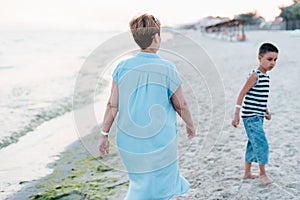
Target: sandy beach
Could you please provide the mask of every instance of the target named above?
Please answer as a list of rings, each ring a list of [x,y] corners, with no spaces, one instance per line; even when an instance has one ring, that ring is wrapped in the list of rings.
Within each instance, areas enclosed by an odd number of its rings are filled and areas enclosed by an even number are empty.
[[[191,141],[187,140],[182,121],[178,118],[179,130],[179,163],[182,175],[191,183],[191,188],[185,195],[173,199],[181,200],[218,199],[232,199],[236,200],[251,199],[300,199],[300,156],[299,152],[300,140],[298,136],[300,129],[299,121],[300,115],[300,96],[298,79],[300,72],[300,61],[298,57],[300,50],[300,33],[295,31],[254,31],[246,32],[246,42],[232,42],[208,36],[196,31],[186,31],[164,41],[160,55],[168,57],[175,63],[183,81],[183,87],[197,126],[197,136]],[[114,135],[110,139],[112,148],[110,154],[102,161],[97,155],[98,130],[86,125],[88,134],[83,138],[78,139],[72,113],[69,112],[38,127],[39,138],[28,134],[18,142],[0,151],[0,176],[1,182],[0,199],[124,199],[128,185],[128,180],[118,156],[114,143]],[[264,42],[271,42],[279,47],[279,57],[276,67],[270,72],[271,80],[271,90],[269,100],[269,108],[273,115],[271,121],[265,121],[265,127],[270,147],[270,161],[266,168],[267,172],[274,183],[264,186],[259,179],[246,180],[242,179],[244,167],[244,153],[247,140],[242,123],[236,129],[231,126],[231,121],[237,95],[245,81],[249,72],[258,66],[257,53],[258,46]],[[97,111],[97,119],[100,124],[109,92],[109,84],[102,92],[94,106]],[[180,52],[184,55],[189,55],[183,59],[176,56],[175,52]],[[258,166],[253,164],[253,173],[258,172]]]
[[[297,124],[299,117],[299,107],[297,104],[300,98],[297,80],[299,61],[296,54],[300,50],[297,44],[300,40],[299,34],[297,35],[292,32],[277,31],[279,32],[247,32],[247,41],[240,43],[233,43],[225,41],[220,41],[216,39],[206,39],[196,34],[192,34],[196,41],[200,42],[214,62],[221,75],[224,85],[226,97],[226,114],[220,138],[210,153],[204,157],[198,157],[198,152],[191,155],[192,159],[183,156],[180,161],[182,168],[188,169],[183,171],[192,183],[192,188],[188,194],[177,199],[299,199],[300,195],[300,191],[299,178],[300,174],[299,161],[300,158],[298,153],[300,141],[297,135],[299,131],[299,124]],[[270,72],[271,80],[271,89],[269,101],[269,106],[273,116],[272,121],[265,121],[265,129],[269,140],[270,150],[270,161],[267,170],[274,183],[267,186],[262,185],[260,179],[248,180],[241,179],[243,172],[244,153],[246,141],[243,125],[242,124],[235,130],[230,123],[232,118],[235,101],[239,91],[247,76],[250,71],[257,66],[257,48],[263,42],[272,42],[277,45],[280,49],[279,59],[276,68]],[[258,166],[254,165],[254,172],[258,172]]]

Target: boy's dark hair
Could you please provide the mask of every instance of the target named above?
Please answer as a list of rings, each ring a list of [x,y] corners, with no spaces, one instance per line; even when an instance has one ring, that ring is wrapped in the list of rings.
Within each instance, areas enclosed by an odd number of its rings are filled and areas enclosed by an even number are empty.
[[[268,52],[274,52],[278,53],[279,51],[277,47],[270,43],[264,43],[260,46],[259,51],[259,55],[263,56],[265,54]]]

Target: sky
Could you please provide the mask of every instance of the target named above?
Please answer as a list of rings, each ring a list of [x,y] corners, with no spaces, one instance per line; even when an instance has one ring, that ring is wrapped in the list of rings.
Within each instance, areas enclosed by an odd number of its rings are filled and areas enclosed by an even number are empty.
[[[237,14],[245,13],[255,11],[261,16],[270,21],[280,14],[279,6],[287,6],[292,4],[293,0],[209,0],[207,1],[199,0],[126,0],[37,0],[0,0],[0,29],[75,29],[114,30],[128,30],[128,23],[132,17],[139,13],[146,12],[155,16],[160,20],[163,26],[172,26],[195,22],[206,16],[217,16],[233,18]]]

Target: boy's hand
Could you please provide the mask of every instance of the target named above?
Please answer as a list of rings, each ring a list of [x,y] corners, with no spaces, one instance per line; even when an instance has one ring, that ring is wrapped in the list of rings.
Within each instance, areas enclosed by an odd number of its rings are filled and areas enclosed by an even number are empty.
[[[107,153],[108,155],[109,151],[109,145],[108,136],[101,135],[100,138],[98,147],[99,153],[101,158],[104,158]]]
[[[236,128],[238,125],[240,121],[240,117],[239,113],[235,113],[234,118],[232,121],[232,125]]]
[[[266,114],[265,118],[268,120],[271,120],[271,114],[267,109]]]

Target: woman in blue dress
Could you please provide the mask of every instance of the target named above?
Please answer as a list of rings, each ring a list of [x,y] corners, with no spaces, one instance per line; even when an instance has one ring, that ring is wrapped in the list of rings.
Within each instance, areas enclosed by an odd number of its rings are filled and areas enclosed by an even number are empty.
[[[188,105],[183,94],[181,86],[182,82],[178,75],[174,64],[168,61],[163,59],[156,54],[160,47],[161,40],[160,35],[160,21],[147,13],[134,18],[130,22],[130,27],[134,39],[141,49],[134,57],[125,60],[119,63],[113,73],[113,81],[111,91],[103,121],[99,145],[100,156],[104,157],[109,151],[108,133],[118,112],[116,141],[120,156],[127,171],[129,180],[129,188],[125,199],[132,200],[166,200],[179,195],[186,193],[190,186],[187,180],[180,175],[177,157],[177,142],[178,132],[176,118],[177,112],[186,124],[186,129],[189,140],[195,136],[195,129]]]

